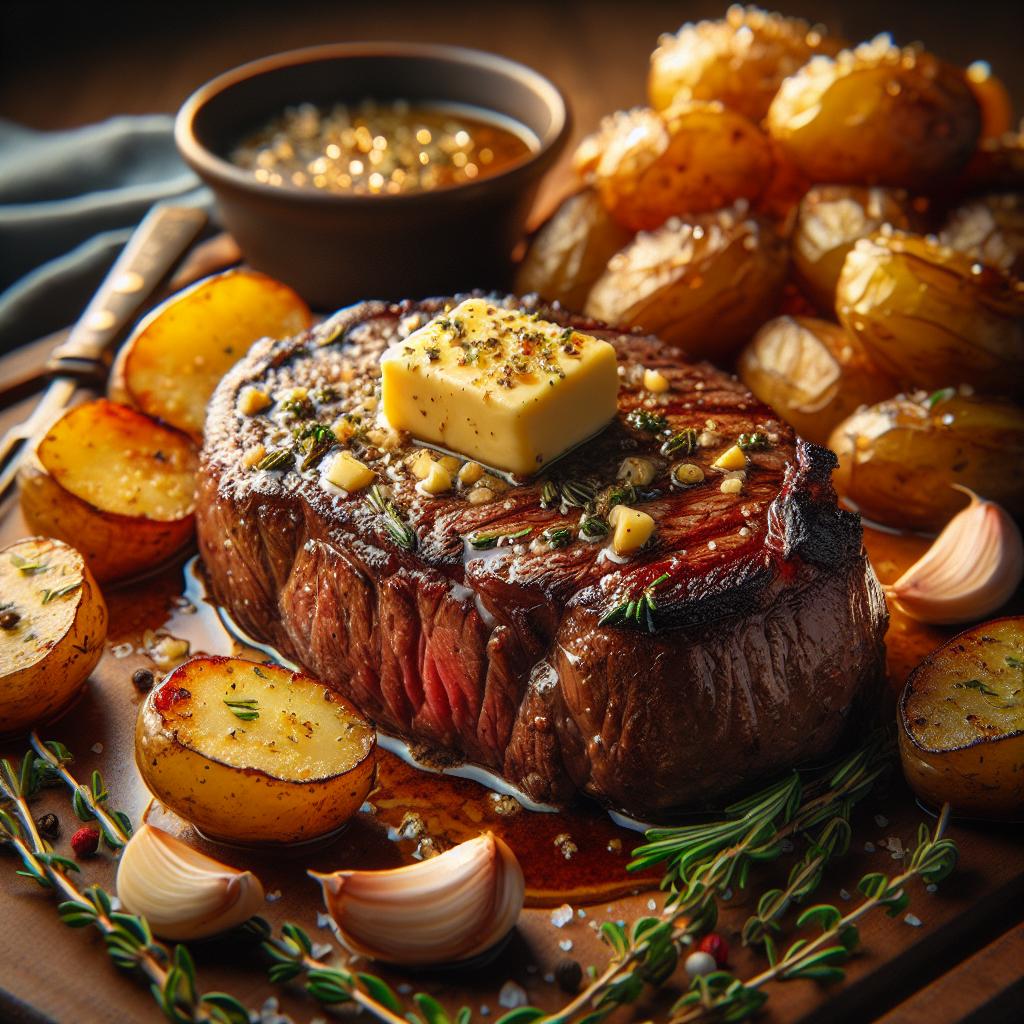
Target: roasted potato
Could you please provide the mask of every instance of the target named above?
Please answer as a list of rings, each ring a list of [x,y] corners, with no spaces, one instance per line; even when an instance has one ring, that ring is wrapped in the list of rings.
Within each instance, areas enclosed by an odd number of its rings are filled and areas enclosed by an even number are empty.
[[[1024,617],[1009,617],[979,625],[951,639],[927,657],[910,675],[899,703],[899,744],[904,773],[912,789],[924,800],[936,806],[948,801],[955,813],[984,818],[1019,819],[1024,813]]]
[[[159,565],[188,543],[192,536],[197,453],[190,439],[183,433],[160,424],[137,411],[100,398],[71,408],[50,428],[19,472],[22,510],[31,529],[76,545],[97,579],[103,582],[139,575]]]
[[[875,363],[905,387],[937,388],[951,383],[971,385],[984,392],[1018,395],[1024,392],[1024,282],[990,267],[984,267],[931,238],[895,232],[881,232],[857,242],[845,260],[837,287],[836,310],[841,322],[859,337]]]
[[[966,69],[965,77],[980,107],[982,118],[981,138],[986,139],[996,139],[1013,129],[1013,105],[1007,89],[1000,79],[993,75],[989,64],[984,61],[976,61]]]
[[[695,101],[675,107],[661,116],[652,111],[635,115],[609,138],[593,172],[594,184],[606,208],[618,222],[631,231],[656,229],[671,216],[716,210],[742,198],[753,199],[761,194],[773,171],[773,151],[769,140],[760,129],[742,115],[717,103]]]
[[[836,428],[828,442],[841,461],[834,477],[835,488],[870,518],[892,526],[923,530],[939,530],[968,500],[950,485],[960,484],[1006,508],[1019,519],[1024,515],[1024,409],[1009,400],[959,393],[952,387],[929,395],[900,396],[856,412]]]
[[[308,328],[313,321],[308,306],[291,288],[269,277],[250,270],[231,270],[203,280],[167,300],[141,322],[120,353],[112,375],[112,396],[126,400],[148,414],[201,440],[207,402],[221,377],[246,353],[254,341],[266,336],[284,337]]]
[[[821,182],[891,185],[913,189],[932,189],[938,181],[952,179],[966,164],[977,146],[981,125],[981,112],[963,72],[916,48],[898,49],[886,35],[839,54],[836,58],[816,57],[783,82],[768,111],[767,129],[811,179]]]
[[[171,673],[161,685],[153,689],[140,707],[135,734],[136,762],[145,784],[159,800],[211,838],[242,843],[292,843],[323,837],[337,830],[356,813],[368,794],[375,776],[376,735],[372,726],[346,701],[314,679],[276,666],[223,657],[196,657]]]
[[[856,338],[840,326],[820,319],[781,316],[765,324],[741,353],[738,362],[738,373],[749,389],[760,399],[771,406],[807,440],[826,446],[833,428],[862,405],[875,403],[894,395],[898,389],[893,381],[877,370]]]
[[[34,536],[11,544],[0,551],[0,735],[24,730],[49,719],[63,710],[79,691],[102,654],[108,623],[107,609],[97,584],[79,552],[59,540]]]
[[[536,292],[549,301],[559,301],[567,310],[582,310],[592,285],[603,272],[611,256],[630,241],[633,234],[619,225],[606,211],[600,199],[592,189],[585,189],[565,200],[532,238],[517,275],[516,292],[521,295]]]
[[[794,271],[800,286],[823,312],[834,316],[837,283],[846,256],[856,241],[869,236],[886,224],[903,229],[911,228],[916,222],[909,198],[904,190],[837,185],[820,185],[812,188],[801,199],[791,240]]]
[[[681,220],[675,218],[656,231],[640,234],[609,262],[608,268],[592,288],[584,311],[589,315],[624,328],[640,327],[679,347],[691,357],[726,360],[774,310],[782,292],[787,268],[787,246],[769,225],[749,215],[743,202],[729,209]]]
[[[969,259],[1020,277],[1024,275],[1024,195],[1012,193],[983,196],[966,203],[952,211],[939,235],[940,242],[966,255]]]
[[[826,34],[821,26],[811,26],[806,21],[733,4],[722,19],[685,24],[676,34],[662,35],[652,56],[648,84],[648,95],[653,108],[663,110],[688,100],[716,100],[758,122],[764,117],[782,81],[796,71],[816,53],[836,54],[843,44]]]

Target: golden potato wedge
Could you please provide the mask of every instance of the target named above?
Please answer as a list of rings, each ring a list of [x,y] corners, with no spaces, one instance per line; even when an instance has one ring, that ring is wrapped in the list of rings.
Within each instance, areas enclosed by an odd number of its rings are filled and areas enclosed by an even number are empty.
[[[629,129],[611,135],[594,169],[594,183],[606,208],[620,224],[632,231],[656,229],[671,216],[717,210],[741,198],[754,199],[762,193],[773,172],[773,151],[769,140],[759,128],[741,114],[716,103],[690,101],[660,115],[650,111],[624,124]]]
[[[692,357],[724,360],[743,344],[775,309],[785,281],[787,262],[786,245],[768,224],[750,215],[742,202],[726,210],[684,219],[673,219],[656,231],[642,233],[609,261],[608,268],[592,288],[585,307],[586,314],[624,328],[640,327],[679,347]]]
[[[80,552],[58,540],[39,536],[20,540],[0,550],[0,735],[24,730],[54,717],[76,696],[100,658],[107,632],[108,614],[102,595]]]
[[[986,139],[997,139],[1005,133],[1010,132],[1013,127],[1013,103],[1003,82],[993,74],[990,65],[985,61],[977,61],[969,65],[965,73],[966,80],[980,107],[982,118],[981,138]]]
[[[875,403],[893,396],[899,388],[875,367],[857,339],[839,325],[815,318],[781,316],[765,324],[741,353],[738,360],[738,374],[747,386],[759,399],[768,404],[803,437],[818,444],[826,445],[833,429],[862,405]]]
[[[372,726],[347,702],[314,679],[277,666],[224,657],[196,657],[177,669],[142,702],[137,720],[135,740],[136,763],[144,781],[156,797],[211,838],[238,843],[277,844],[307,841],[333,833],[359,810],[375,778],[376,735]]]
[[[653,108],[663,110],[688,100],[716,100],[758,123],[765,116],[772,100],[783,80],[794,73],[816,53],[835,54],[842,48],[843,42],[827,35],[822,26],[812,26],[804,20],[733,4],[722,19],[685,24],[677,33],[662,35],[652,56],[648,82],[648,95]]]
[[[983,196],[959,206],[950,213],[939,235],[940,242],[975,261],[1019,277],[1024,276],[1024,195],[1012,193]]]
[[[801,199],[791,241],[794,271],[801,288],[825,314],[834,315],[837,283],[846,257],[856,241],[869,236],[886,225],[907,230],[917,224],[909,198],[904,190],[836,185],[823,185],[811,188]]]
[[[1019,519],[1024,515],[1024,409],[1012,401],[957,392],[953,387],[928,395],[900,396],[856,412],[835,429],[828,443],[841,462],[833,477],[837,491],[852,501],[867,517],[892,526],[923,530],[939,530],[969,499],[951,486],[957,483],[1003,506]]]
[[[592,285],[603,272],[610,257],[630,241],[632,233],[619,225],[606,211],[600,199],[592,189],[585,189],[565,200],[532,238],[516,277],[516,293],[522,295],[535,292],[548,301],[557,301],[568,310],[581,310]]]
[[[769,109],[766,122],[769,132],[812,180],[823,182],[890,185],[930,191],[939,181],[952,179],[966,164],[978,144],[982,114],[962,71],[917,48],[899,49],[886,35],[881,37],[839,54],[835,59],[817,56],[783,82]]]
[[[861,340],[874,362],[905,387],[939,388],[953,382],[997,394],[1024,394],[1024,282],[992,268],[983,266],[928,237],[884,231],[857,242],[845,260],[837,286],[836,311],[841,322]]]
[[[930,654],[910,675],[899,703],[899,744],[904,773],[912,789],[926,802],[938,806],[948,800],[954,812],[975,817],[1018,820],[1024,813],[1024,616],[997,619],[961,633]]]
[[[648,107],[637,107],[627,110],[619,110],[602,117],[597,129],[584,137],[573,153],[571,163],[576,175],[584,182],[592,182],[594,173],[602,155],[613,139],[629,135],[634,129],[644,133],[657,130],[661,123],[660,117]]]
[[[192,536],[197,453],[190,439],[183,433],[163,425],[133,409],[100,398],[71,408],[50,428],[19,472],[22,511],[32,530],[72,543],[81,551],[95,577],[102,582],[121,579],[154,569],[187,544]]]
[[[290,287],[255,271],[235,269],[202,280],[167,300],[139,324],[120,356],[120,372],[114,376],[133,405],[148,414],[201,440],[207,403],[221,377],[246,353],[253,343],[263,337],[284,337],[307,329],[313,321],[307,304]]]

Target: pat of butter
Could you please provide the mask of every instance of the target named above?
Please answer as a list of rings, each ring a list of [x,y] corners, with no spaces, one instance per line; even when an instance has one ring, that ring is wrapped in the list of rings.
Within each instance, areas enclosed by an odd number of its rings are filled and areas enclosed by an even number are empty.
[[[409,432],[416,439],[445,448],[495,468],[522,475],[534,473],[607,425],[616,416],[618,380],[613,346],[586,334],[478,299],[468,299],[390,348],[382,359],[383,413],[393,428]]]

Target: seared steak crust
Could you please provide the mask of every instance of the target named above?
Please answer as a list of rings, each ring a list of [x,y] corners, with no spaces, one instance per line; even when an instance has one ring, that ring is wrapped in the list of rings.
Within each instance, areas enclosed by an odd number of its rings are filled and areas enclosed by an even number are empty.
[[[542,317],[604,337],[617,348],[622,377],[619,420],[551,468],[550,478],[610,486],[625,455],[653,458],[659,473],[637,499],[658,524],[652,542],[628,563],[611,557],[603,545],[579,539],[556,550],[539,540],[545,528],[579,521],[579,507],[541,507],[542,479],[508,488],[487,503],[471,504],[461,492],[434,499],[420,493],[407,464],[417,445],[382,431],[372,410],[383,348],[444,308],[444,300],[394,305],[367,303],[345,310],[297,339],[260,342],[217,388],[208,413],[197,514],[199,543],[214,595],[246,631],[272,645],[349,698],[388,732],[486,766],[543,802],[565,803],[579,791],[640,817],[720,796],[749,780],[823,754],[834,745],[857,702],[873,692],[884,662],[885,604],[862,548],[859,518],[838,509],[829,479],[835,456],[798,439],[734,379],[707,364],[687,365],[655,338],[620,334],[555,309],[537,307]],[[400,546],[364,493],[348,496],[323,484],[316,468],[267,471],[245,468],[245,453],[288,443],[305,416],[327,424],[347,410],[363,417],[352,447],[388,488],[396,510],[417,536],[414,551]],[[665,416],[673,430],[694,426],[705,446],[685,458],[705,467],[706,483],[686,490],[672,486],[658,438],[626,420],[637,407]],[[742,433],[756,430],[771,439],[764,450],[750,450],[742,494],[723,494],[710,463]],[[598,623],[611,607],[638,594],[667,572],[670,578],[656,587],[655,632]],[[239,393],[249,385],[277,395],[299,385],[311,392],[292,412],[247,417],[238,412]],[[532,529],[519,543],[477,552],[465,539],[482,531],[518,531]],[[661,370],[673,388],[654,397],[642,388],[643,367]]]

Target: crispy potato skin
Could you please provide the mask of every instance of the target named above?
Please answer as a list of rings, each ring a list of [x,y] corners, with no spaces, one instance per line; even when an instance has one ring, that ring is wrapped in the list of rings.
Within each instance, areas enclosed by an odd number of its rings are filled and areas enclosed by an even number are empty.
[[[640,327],[675,345],[694,358],[726,359],[745,342],[775,307],[781,295],[787,268],[787,247],[769,224],[748,215],[744,203],[730,209],[667,223],[656,231],[640,234],[609,262],[608,268],[591,290],[585,309],[587,315],[624,328]]]
[[[894,382],[875,367],[858,341],[840,326],[816,318],[783,316],[767,322],[744,349],[738,359],[738,375],[757,397],[773,407],[803,438],[826,446],[833,429],[862,405],[876,403],[895,394],[898,389]]]
[[[337,774],[306,780],[278,777],[260,769],[241,767],[208,755],[182,742],[172,719],[166,718],[157,705],[161,687],[153,689],[140,707],[136,723],[135,742],[136,763],[146,785],[154,795],[211,838],[247,844],[288,844],[319,838],[335,831],[357,812],[372,787],[376,769],[376,737],[360,761]],[[199,657],[178,668],[164,685],[180,686],[187,691],[198,673],[222,673],[227,663],[239,664],[236,659]],[[339,697],[332,697],[362,723],[362,716]],[[319,697],[323,687],[307,677],[301,677]],[[265,671],[291,676],[287,670],[268,666]]]
[[[876,364],[905,387],[941,388],[951,382],[968,384],[988,393],[1015,395],[1024,394],[1024,282],[992,268],[974,264],[970,258],[926,237],[891,231],[860,240],[848,254],[837,285],[836,310],[842,324],[858,336]]]
[[[207,402],[223,374],[240,359],[254,342],[265,336],[286,337],[310,327],[313,318],[307,305],[290,287],[255,271],[236,269],[206,278],[168,299],[140,323],[120,354],[113,379],[114,395],[127,396],[132,404],[144,412],[201,440]]]
[[[548,301],[558,301],[567,310],[582,311],[592,285],[603,272],[609,259],[632,239],[632,233],[617,223],[608,213],[594,190],[587,188],[566,199],[533,236],[516,278],[516,293],[523,295],[535,292]]]
[[[939,236],[942,243],[963,254],[973,262],[978,262],[1018,277],[1024,277],[1024,193],[1004,193],[983,196],[962,204],[949,213]]]
[[[692,102],[675,107],[661,116],[652,111],[634,113],[631,119],[623,122],[624,130],[610,132],[593,172],[593,182],[607,210],[621,225],[632,231],[655,229],[672,216],[716,210],[740,199],[754,199],[762,194],[774,171],[774,157],[771,143],[761,130],[741,114],[716,103]]]
[[[0,735],[21,732],[58,715],[74,698],[101,657],[108,624],[107,608],[96,582],[79,552],[58,540],[41,536],[17,541],[0,551],[0,604],[11,604],[21,618],[15,630],[0,630]],[[67,585],[79,578],[82,584],[69,593],[42,604],[42,592]],[[12,556],[45,565],[45,570],[24,575],[12,562]],[[38,634],[31,646],[25,642],[28,631]]]
[[[156,484],[168,475],[163,466],[172,451],[178,464],[173,477],[178,481],[181,464],[194,477],[198,457],[191,442],[185,435],[160,425],[137,412],[102,399],[71,409],[53,426],[19,471],[21,508],[31,529],[75,545],[82,553],[96,579],[106,582],[138,575],[161,564],[190,542],[194,529],[194,485],[190,483],[187,495],[177,507],[161,509],[158,518],[147,501],[139,501],[137,514],[125,514],[118,478],[120,471],[111,472],[110,464],[127,465]],[[75,493],[81,489],[80,473],[91,475],[95,467],[94,484],[87,493]]]
[[[864,515],[888,525],[930,531],[940,529],[968,500],[950,485],[958,483],[1003,506],[1019,519],[1024,517],[1024,410],[1012,401],[975,395],[958,395],[951,388],[952,397],[901,396],[858,411],[833,430],[828,446],[839,456],[840,464],[833,478],[837,491],[854,502]]]
[[[919,49],[897,49],[883,36],[834,58],[817,57],[783,82],[768,111],[766,122],[769,132],[813,181],[886,185],[925,190],[934,189],[937,181],[950,180],[966,165],[977,145],[981,129],[981,111],[962,71]]]
[[[936,806],[948,801],[955,813],[984,818],[1019,819],[1024,813],[1024,705],[1007,696],[1021,687],[1021,670],[1008,662],[1006,657],[1024,659],[1024,616],[983,623],[951,639],[927,657],[910,675],[899,703],[899,744],[904,773],[910,786],[924,800]],[[976,686],[979,682],[987,688],[987,695]]]

